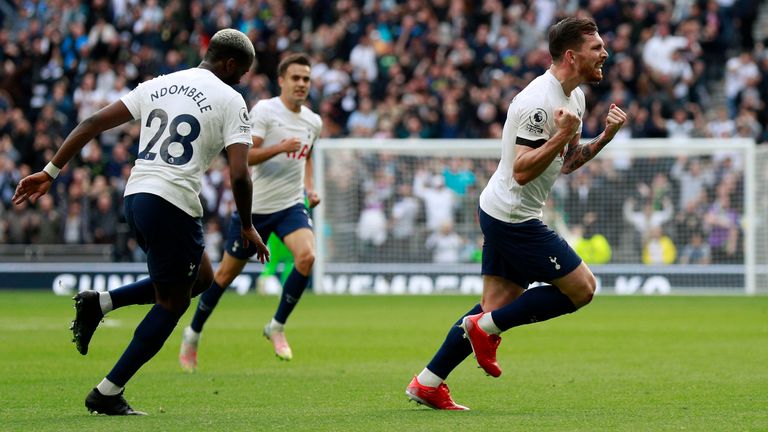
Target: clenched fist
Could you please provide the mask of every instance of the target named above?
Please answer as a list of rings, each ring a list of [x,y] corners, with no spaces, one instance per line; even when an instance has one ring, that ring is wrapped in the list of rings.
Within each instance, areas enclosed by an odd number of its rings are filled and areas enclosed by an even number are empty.
[[[566,108],[564,107],[560,107],[555,110],[554,122],[559,131],[561,131],[569,136],[572,136],[576,134],[581,123],[581,119],[575,114]]]

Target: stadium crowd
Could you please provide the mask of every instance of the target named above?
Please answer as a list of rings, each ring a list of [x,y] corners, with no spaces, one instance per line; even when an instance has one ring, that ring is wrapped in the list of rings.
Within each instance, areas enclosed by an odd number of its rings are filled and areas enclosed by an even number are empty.
[[[276,68],[282,53],[304,51],[313,57],[311,105],[323,118],[323,138],[500,138],[508,104],[518,91],[550,65],[545,31],[564,15],[587,15],[595,18],[610,54],[601,84],[583,87],[588,99],[582,138],[595,137],[611,102],[623,107],[630,119],[618,138],[746,137],[768,142],[768,52],[765,41],[754,38],[760,0],[617,1],[611,0],[464,1],[460,0],[227,0],[89,0],[0,0],[0,243],[116,243],[116,260],[141,260],[141,254],[122,223],[122,193],[137,149],[139,124],[114,129],[90,143],[62,172],[52,193],[33,206],[12,206],[10,200],[19,178],[41,169],[75,124],[147,78],[197,65],[210,37],[220,28],[234,27],[248,34],[256,47],[257,64],[237,88],[249,104],[277,95]],[[613,262],[737,262],[741,259],[742,160],[728,156],[717,158],[637,160],[625,165],[598,162],[563,179],[552,199],[551,223],[559,224],[572,242],[600,250],[593,256],[579,250],[587,261],[606,262],[605,243],[614,247]],[[477,247],[472,226],[477,194],[493,171],[495,160],[443,159],[416,163],[403,171],[403,165],[377,158],[349,166],[349,176],[333,175],[331,188],[352,188],[360,198],[357,208],[343,209],[358,227],[350,233],[361,245],[349,259],[386,258],[385,250],[415,250],[413,259],[449,262],[476,260]],[[209,249],[215,253],[234,205],[223,158],[207,172],[202,193]],[[403,217],[425,226],[418,236],[410,235]],[[616,193],[617,184],[632,185],[623,196]],[[343,210],[325,202],[331,217]],[[598,235],[603,237],[602,247],[589,243]],[[631,197],[616,204],[616,196]]]

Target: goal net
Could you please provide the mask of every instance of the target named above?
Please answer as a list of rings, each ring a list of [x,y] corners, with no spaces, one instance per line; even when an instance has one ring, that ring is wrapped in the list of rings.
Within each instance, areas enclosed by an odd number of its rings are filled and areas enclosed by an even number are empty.
[[[752,140],[663,139],[614,141],[597,158],[570,175],[559,177],[544,209],[544,221],[568,241],[597,275],[600,292],[623,294],[644,293],[752,293],[766,290],[768,275],[758,271],[768,260],[768,242],[755,240],[767,235],[768,195],[763,189],[756,201],[756,168],[764,181],[768,179],[768,153],[756,157]],[[314,211],[318,244],[314,288],[317,293],[390,294],[466,293],[479,294],[483,286],[480,271],[482,237],[477,220],[478,196],[497,167],[501,151],[499,140],[401,140],[347,139],[325,140],[314,150],[316,185],[324,201]],[[754,221],[759,206],[761,224]]]

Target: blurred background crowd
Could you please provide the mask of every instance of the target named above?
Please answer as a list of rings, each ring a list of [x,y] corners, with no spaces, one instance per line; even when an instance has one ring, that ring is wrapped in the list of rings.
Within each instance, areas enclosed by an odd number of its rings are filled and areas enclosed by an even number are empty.
[[[251,107],[258,100],[277,95],[276,66],[284,52],[304,51],[313,57],[311,106],[324,119],[323,138],[500,138],[508,105],[517,92],[550,65],[545,35],[549,26],[567,14],[594,17],[610,54],[601,84],[583,87],[588,99],[582,137],[599,135],[609,104],[619,104],[631,118],[618,138],[745,137],[768,142],[768,60],[765,1],[745,0],[616,1],[612,0],[337,0],[88,0],[0,0],[0,237],[1,244],[115,244],[115,260],[127,261],[143,259],[122,220],[122,192],[137,151],[138,123],[111,130],[87,145],[59,177],[51,194],[35,205],[12,206],[10,200],[19,178],[41,169],[75,124],[149,78],[198,65],[211,36],[220,28],[235,27],[249,35],[256,49],[257,64],[237,88]],[[722,157],[663,158],[628,162],[595,162],[561,181],[552,197],[549,219],[591,262],[741,262],[743,174],[740,158],[727,154]],[[348,230],[360,244],[351,260],[386,256],[372,251],[408,247],[418,260],[449,262],[477,260],[476,227],[472,229],[477,193],[494,170],[497,159],[443,158],[404,164],[376,154],[347,167],[348,180],[335,175],[330,188],[350,187],[358,205],[347,211],[356,228]],[[209,252],[216,259],[233,204],[225,164],[220,159],[206,175],[202,194]],[[423,228],[418,236],[404,234],[403,214]],[[628,185],[625,195],[616,195],[617,184]],[[342,211],[327,202],[330,215]]]

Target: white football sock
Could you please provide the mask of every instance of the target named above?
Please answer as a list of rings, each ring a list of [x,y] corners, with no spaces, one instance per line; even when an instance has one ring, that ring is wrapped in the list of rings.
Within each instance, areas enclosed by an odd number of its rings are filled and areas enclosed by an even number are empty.
[[[185,342],[189,343],[194,344],[196,345],[199,341],[201,333],[195,331],[190,327],[188,326],[184,328],[184,333],[183,335]]]
[[[270,329],[273,331],[280,332],[284,332],[285,324],[277,321],[276,321],[273,317],[269,324]]]
[[[110,293],[108,291],[99,292],[99,302],[101,309],[102,313],[105,314],[113,310],[113,306]]]
[[[501,330],[497,327],[492,318],[491,313],[485,313],[479,318],[478,323],[479,327],[484,331],[489,334],[500,334]]]
[[[417,380],[421,385],[429,387],[437,387],[445,381],[428,369],[424,368],[422,372],[417,376]]]
[[[119,394],[123,389],[123,387],[118,386],[113,383],[106,378],[104,378],[97,386],[98,391],[103,395],[107,396],[111,396]]]

